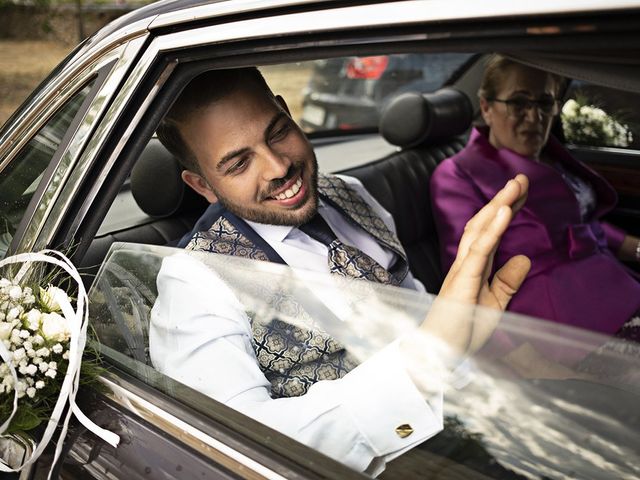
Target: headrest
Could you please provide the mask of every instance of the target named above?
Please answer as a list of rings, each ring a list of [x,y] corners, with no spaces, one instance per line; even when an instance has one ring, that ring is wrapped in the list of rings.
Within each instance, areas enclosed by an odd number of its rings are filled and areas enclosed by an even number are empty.
[[[149,142],[133,168],[130,176],[131,190],[134,198],[139,207],[149,216],[158,218],[167,217],[181,211],[186,211],[205,201],[181,180],[182,167],[174,156],[154,137]]]
[[[464,92],[451,88],[444,88],[432,93],[425,93],[409,92],[401,94],[391,99],[382,109],[380,124],[380,131],[384,138],[392,144],[405,148],[417,146],[428,141],[440,140],[462,134],[469,128],[473,119],[473,107],[468,97]]]

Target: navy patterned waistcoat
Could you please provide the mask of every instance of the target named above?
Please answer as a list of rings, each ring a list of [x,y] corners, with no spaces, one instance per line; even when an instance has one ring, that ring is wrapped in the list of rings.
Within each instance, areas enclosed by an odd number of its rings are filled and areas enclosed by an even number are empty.
[[[301,305],[291,297],[278,299],[287,302],[286,309],[307,328],[291,325],[275,318],[268,321],[255,321],[250,313],[253,338],[252,344],[261,369],[272,385],[272,396],[276,398],[302,395],[318,380],[333,380],[342,377],[357,365],[355,359],[350,356],[344,347],[316,325]],[[285,263],[273,248],[253,231],[245,221],[217,205],[210,216],[205,215],[209,227],[192,235],[186,249],[196,250],[280,263]],[[318,191],[321,198],[343,214],[346,219],[372,236],[383,246],[396,253],[400,259],[390,271],[400,284],[409,272],[405,252],[396,236],[373,210],[348,184],[338,177],[320,174],[318,180]]]

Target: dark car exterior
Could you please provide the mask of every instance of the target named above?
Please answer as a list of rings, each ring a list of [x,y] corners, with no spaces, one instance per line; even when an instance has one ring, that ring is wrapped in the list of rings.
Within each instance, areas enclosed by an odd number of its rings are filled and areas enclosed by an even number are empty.
[[[199,2],[180,0],[154,3],[121,18],[81,44],[10,119],[0,133],[0,256],[52,247],[70,251],[74,262],[86,269],[88,287],[105,255],[95,261],[89,255],[101,242],[112,243],[134,227],[150,225],[163,234],[174,225],[142,214],[128,203],[109,219],[121,198],[130,199],[129,173],[145,150],[161,118],[188,80],[206,69],[243,65],[307,62],[318,59],[311,89],[331,96],[344,89],[344,98],[361,98],[347,112],[363,111],[365,116],[336,120],[332,128],[360,126],[378,110],[372,100],[385,101],[390,91],[415,85],[422,92],[448,82],[474,96],[481,63],[467,63],[469,51],[480,55],[507,47],[520,54],[590,52],[609,59],[614,48],[624,66],[640,46],[640,6],[630,2],[605,2],[585,7],[573,2],[471,4],[461,1],[352,2],[336,1]],[[101,347],[107,369],[101,390],[82,388],[82,407],[95,422],[120,434],[122,442],[115,450],[76,424],[67,437],[59,463],[53,467],[53,478],[252,478],[359,478],[363,475],[157,372],[146,362],[144,345],[131,355],[118,340]],[[482,431],[496,434],[492,447],[521,475],[537,478],[571,477],[575,467],[589,465],[612,478],[634,478],[638,414],[633,409],[639,392],[581,382],[523,381],[488,374],[475,384],[475,403],[460,395],[451,412],[457,415],[474,414]],[[624,205],[612,215],[617,223],[638,234],[640,211],[638,151],[617,149],[597,149],[582,145],[573,148],[577,156],[603,170],[624,198]],[[376,164],[398,149],[374,134],[348,136],[342,131],[312,139],[321,162],[329,159],[345,170],[347,161]],[[105,318],[113,323],[145,311],[154,287],[143,267],[117,270],[121,295]],[[421,462],[404,464],[394,478],[421,478],[426,474],[486,478],[457,464],[444,473],[436,468],[447,462],[421,457]],[[433,84],[426,79],[424,57],[452,56],[465,72],[435,74]],[[506,325],[526,335],[544,337],[562,347],[563,335],[549,333],[541,322],[516,318]],[[395,76],[335,82],[337,76],[382,66],[389,55],[385,70],[403,72]],[[52,456],[45,457],[21,474],[22,480],[46,478]],[[593,338],[582,331],[565,341],[580,345]],[[137,331],[123,327],[118,334],[130,333],[129,345],[136,346]],[[391,53],[403,56],[408,68],[392,65]],[[468,439],[474,452],[483,435],[473,434]],[[354,59],[379,58],[364,63],[337,61],[337,57]],[[101,322],[93,303],[92,322]],[[394,191],[414,187],[407,181]],[[310,91],[305,106],[315,104]],[[637,368],[636,359],[621,358]],[[137,243],[154,243],[138,236]],[[637,377],[628,383],[637,389]],[[336,115],[348,114],[341,106]],[[333,108],[330,99],[322,107]]]

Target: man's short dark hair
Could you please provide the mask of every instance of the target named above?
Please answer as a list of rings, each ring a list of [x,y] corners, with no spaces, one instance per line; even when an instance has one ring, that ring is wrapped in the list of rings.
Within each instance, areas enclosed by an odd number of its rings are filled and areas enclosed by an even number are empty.
[[[160,141],[179,161],[184,168],[200,174],[200,167],[194,154],[184,140],[180,131],[180,125],[196,112],[204,108],[235,91],[242,86],[249,86],[253,88],[263,88],[270,96],[274,96],[258,68],[253,67],[242,68],[213,70],[203,73],[192,80],[184,89],[178,97],[158,127],[156,132]]]

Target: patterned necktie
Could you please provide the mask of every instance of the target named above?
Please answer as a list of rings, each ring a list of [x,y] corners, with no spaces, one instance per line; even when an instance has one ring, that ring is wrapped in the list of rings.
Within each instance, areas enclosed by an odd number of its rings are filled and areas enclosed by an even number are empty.
[[[331,273],[387,284],[398,286],[399,282],[393,275],[367,254],[356,248],[341,242],[323,218],[318,213],[307,223],[298,228],[311,237],[328,247],[328,262]]]

